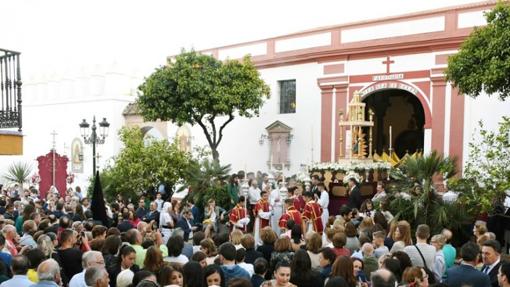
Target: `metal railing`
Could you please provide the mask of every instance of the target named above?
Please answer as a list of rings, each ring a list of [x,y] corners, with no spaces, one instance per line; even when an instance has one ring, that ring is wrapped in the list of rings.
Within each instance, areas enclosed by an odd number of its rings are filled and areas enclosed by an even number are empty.
[[[21,85],[22,85],[20,69],[20,53],[18,52],[2,49],[0,49],[0,128],[17,128],[20,133],[22,129],[22,106]]]

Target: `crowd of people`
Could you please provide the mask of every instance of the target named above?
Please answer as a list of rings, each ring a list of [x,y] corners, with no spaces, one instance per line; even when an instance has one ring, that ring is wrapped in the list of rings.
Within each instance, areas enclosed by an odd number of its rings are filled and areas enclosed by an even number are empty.
[[[411,226],[406,220],[397,220],[389,211],[378,208],[387,196],[383,182],[378,182],[376,194],[369,198],[362,198],[355,178],[349,181],[347,204],[340,207],[339,214],[329,213],[329,193],[319,176],[313,176],[311,186],[302,186],[282,180],[274,183],[264,176],[258,178],[249,174],[248,189],[243,191],[237,175],[232,176],[227,189],[233,206],[218,207],[214,198],[207,200],[202,207],[195,205],[191,196],[184,202],[162,193],[142,196],[135,201],[128,201],[120,196],[113,202],[107,203],[108,220],[104,222],[93,220],[90,198],[83,197],[80,188],[70,189],[63,195],[51,192],[42,200],[34,187],[22,191],[19,186],[0,188],[0,287],[43,287],[58,286],[81,287],[142,287],[173,286],[195,287],[216,286],[224,287],[353,286],[472,286],[477,287],[510,286],[510,264],[503,259],[506,253],[491,231],[480,221],[473,226],[473,239],[460,246],[452,246],[451,241],[455,234],[446,228],[434,235],[428,225]]]

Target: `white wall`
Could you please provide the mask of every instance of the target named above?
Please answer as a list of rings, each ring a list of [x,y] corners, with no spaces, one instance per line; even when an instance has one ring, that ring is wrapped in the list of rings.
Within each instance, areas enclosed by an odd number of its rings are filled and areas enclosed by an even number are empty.
[[[118,152],[121,144],[117,136],[117,132],[124,124],[122,112],[128,103],[135,100],[134,94],[135,88],[140,82],[141,77],[132,76],[137,73],[128,74],[123,71],[132,71],[115,63],[105,67],[81,67],[76,70],[69,69],[60,72],[50,71],[36,76],[26,75],[23,85],[23,131],[24,137],[23,156],[0,156],[0,175],[4,172],[9,165],[17,161],[33,162],[34,172],[38,171],[36,157],[49,153],[52,146],[52,130],[56,131],[56,152],[72,157],[70,147],[73,139],[80,136],[79,124],[84,117],[90,125],[94,114],[98,123],[105,116],[110,124],[110,133],[104,145],[98,145],[96,150],[101,156],[97,162],[99,168],[105,166],[106,161]],[[72,186],[79,185],[85,187],[88,178],[92,173],[92,145],[84,145],[84,173],[75,174],[75,182]],[[72,171],[70,161],[68,167],[68,172]],[[0,182],[4,181],[0,177]]]
[[[321,93],[316,80],[322,75],[322,66],[316,63],[306,64],[264,69],[260,71],[262,77],[271,88],[271,97],[265,103],[260,112],[260,117],[250,119],[238,117],[225,128],[224,137],[219,147],[220,158],[221,164],[232,164],[232,173],[239,170],[258,171],[268,171],[267,161],[269,160],[269,144],[266,139],[262,145],[258,144],[262,134],[267,134],[265,128],[278,119],[292,128],[293,137],[289,150],[291,165],[289,170],[285,169],[283,174],[290,175],[297,173],[300,169],[302,164],[310,164],[312,160],[318,161],[320,157],[320,133]],[[296,114],[279,114],[278,80],[296,79]],[[191,130],[193,146],[208,146],[200,126],[196,125]],[[168,132],[170,138],[175,137],[177,130],[176,125],[169,125]]]
[[[484,125],[484,129],[495,131],[498,129],[498,124],[501,120],[502,116],[510,116],[510,100],[500,101],[496,95],[489,96],[483,92],[480,96],[475,99],[467,96],[466,95],[464,121],[464,146],[463,150],[464,156],[463,164],[464,166],[469,157],[469,142],[480,140],[478,123],[481,119]]]

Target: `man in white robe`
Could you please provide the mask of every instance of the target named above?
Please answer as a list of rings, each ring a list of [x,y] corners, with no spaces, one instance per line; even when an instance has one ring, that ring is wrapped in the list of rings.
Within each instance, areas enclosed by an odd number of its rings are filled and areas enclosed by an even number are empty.
[[[317,186],[320,197],[317,202],[321,207],[322,209],[322,214],[321,218],[323,223],[324,229],[324,231],[325,231],[328,226],[329,216],[329,208],[328,210],[329,204],[329,194],[327,190],[326,191],[325,186],[323,182],[319,182]],[[323,232],[323,242],[327,241],[326,233],[327,232]]]
[[[287,192],[287,188],[286,188],[284,183],[280,183],[280,188],[277,188],[271,191],[270,198],[270,205],[272,209],[271,225],[273,230],[274,231],[275,231],[278,236],[280,235],[279,220],[283,213],[283,203],[286,197]],[[284,194],[283,196],[281,195]]]

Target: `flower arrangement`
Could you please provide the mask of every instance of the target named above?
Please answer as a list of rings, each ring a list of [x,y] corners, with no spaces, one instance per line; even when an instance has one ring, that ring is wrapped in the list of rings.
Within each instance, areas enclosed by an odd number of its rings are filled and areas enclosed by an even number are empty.
[[[351,171],[344,176],[343,181],[344,185],[345,183],[346,185],[351,178],[355,179],[357,183],[360,183],[363,179],[358,173]]]
[[[384,162],[369,162],[361,161],[359,162],[355,161],[350,162],[325,163],[317,163],[311,166],[310,171],[321,171],[326,170],[341,171],[345,173],[354,172],[364,172],[370,170],[391,170],[391,164]]]

